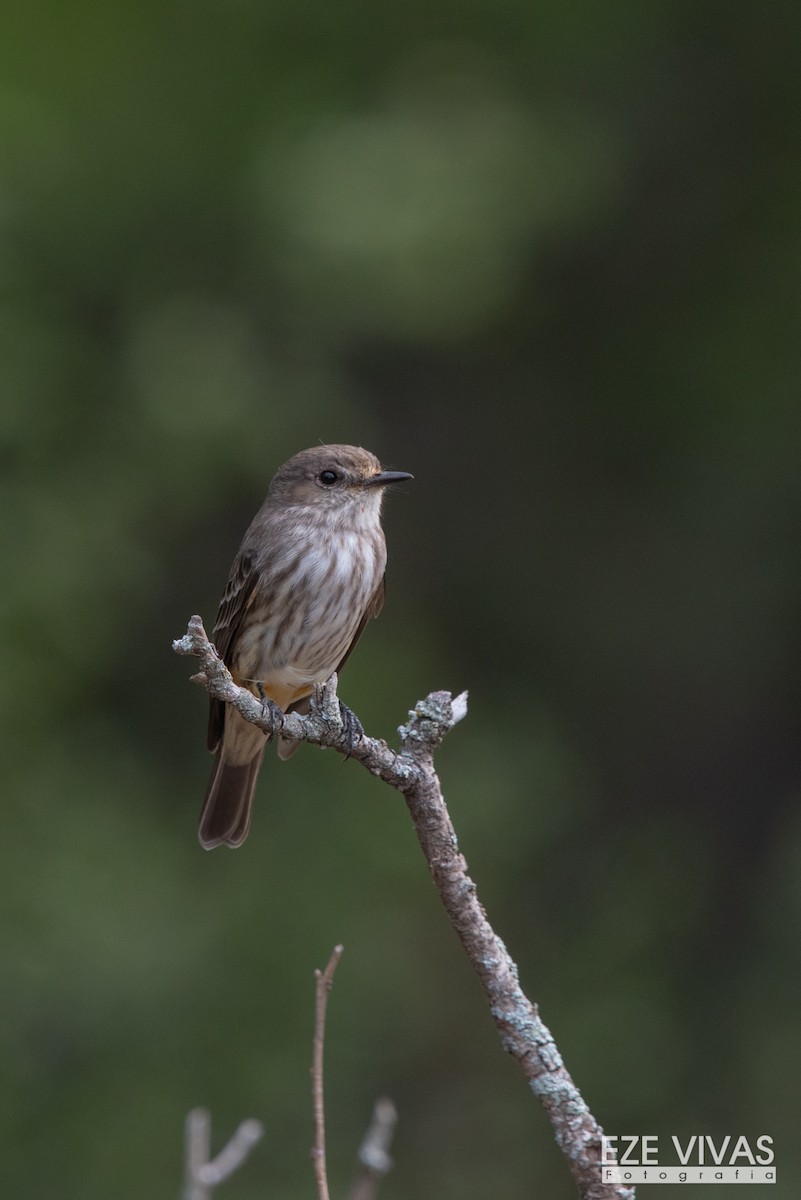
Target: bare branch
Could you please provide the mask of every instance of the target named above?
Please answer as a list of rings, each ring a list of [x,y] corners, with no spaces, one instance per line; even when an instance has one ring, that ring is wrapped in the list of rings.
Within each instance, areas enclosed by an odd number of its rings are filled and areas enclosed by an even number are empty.
[[[352,758],[404,794],[420,844],[444,906],[484,990],[504,1048],[515,1058],[551,1120],[557,1142],[565,1155],[583,1200],[633,1200],[634,1191],[601,1178],[601,1127],[590,1112],[562,1060],[551,1033],[520,986],[517,967],[490,924],[460,850],[434,767],[433,753],[454,724],[467,714],[467,693],[453,699],[448,692],[433,692],[410,712],[408,724],[400,727],[401,749],[396,753],[382,740],[364,736],[353,745],[334,701],[336,682],[335,676],[315,697],[309,715],[286,714],[281,737],[333,748]],[[247,690],[237,687],[206,635],[199,617],[192,618],[185,636],[172,644],[177,653],[199,656],[203,671],[195,677],[213,696],[233,704],[245,718],[269,732],[269,719],[264,716],[260,702]]]
[[[335,971],[344,949],[343,945],[336,945],[324,971],[315,970],[316,990],[315,1018],[312,1067],[311,1071],[315,1135],[314,1145],[311,1154],[313,1160],[319,1200],[329,1200],[326,1165],[324,1099],[324,1042],[327,1002]]]
[[[401,790],[415,782],[417,771],[416,765],[408,753],[394,751],[381,739],[363,737],[351,744],[336,699],[336,675],[314,695],[312,709],[308,717],[293,713],[285,714],[281,730],[282,740],[301,741],[336,749],[360,762],[372,773]],[[265,714],[260,700],[248,690],[237,686],[207,636],[200,617],[191,617],[186,636],[173,642],[173,648],[179,655],[194,655],[200,659],[202,670],[192,678],[216,698],[232,704],[244,718],[268,733],[272,730],[269,714]]]
[[[185,1133],[186,1158],[184,1200],[209,1200],[215,1187],[229,1177],[244,1163],[252,1149],[263,1135],[263,1128],[259,1120],[249,1119],[242,1122],[229,1141],[215,1159],[209,1160],[211,1140],[211,1117],[207,1109],[197,1108],[189,1112],[186,1120]]]
[[[210,1154],[211,1120],[209,1111],[203,1108],[195,1108],[188,1113],[185,1124],[185,1177],[184,1200],[206,1200],[211,1191],[201,1183],[199,1177],[200,1169],[207,1163]]]

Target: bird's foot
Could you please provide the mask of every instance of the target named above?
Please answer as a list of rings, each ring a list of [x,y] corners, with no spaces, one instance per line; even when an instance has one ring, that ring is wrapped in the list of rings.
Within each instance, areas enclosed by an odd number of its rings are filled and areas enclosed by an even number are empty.
[[[259,680],[257,683],[257,690],[262,706],[262,711],[264,719],[269,721],[269,733],[270,739],[274,737],[277,731],[280,731],[284,723],[284,714],[279,705],[266,695],[262,684]]]
[[[340,715],[340,703],[336,692],[337,682],[337,677],[335,673],[324,682],[318,682],[314,684],[310,702],[311,710],[318,713],[327,724],[335,725]]]
[[[345,755],[345,761],[351,756],[355,746],[364,736],[364,728],[357,715],[342,701],[338,700],[340,716],[347,741],[347,751]]]

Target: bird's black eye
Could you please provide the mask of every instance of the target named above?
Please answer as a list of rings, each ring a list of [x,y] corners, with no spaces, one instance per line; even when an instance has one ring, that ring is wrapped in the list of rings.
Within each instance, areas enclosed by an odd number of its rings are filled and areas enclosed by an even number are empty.
[[[329,487],[336,483],[339,477],[335,471],[328,469],[323,471],[322,471],[318,477],[321,483],[326,486]]]

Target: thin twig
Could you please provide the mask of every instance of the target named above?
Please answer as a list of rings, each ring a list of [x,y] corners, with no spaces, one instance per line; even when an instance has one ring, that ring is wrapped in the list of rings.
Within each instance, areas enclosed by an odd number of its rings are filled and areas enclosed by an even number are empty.
[[[264,1130],[260,1122],[254,1119],[247,1119],[241,1123],[228,1143],[214,1159],[200,1168],[199,1174],[202,1181],[213,1188],[225,1180],[243,1164],[254,1146],[262,1138]]]
[[[185,1179],[184,1200],[206,1200],[211,1191],[201,1183],[199,1176],[200,1170],[208,1161],[210,1152],[211,1120],[209,1110],[202,1108],[195,1108],[187,1114],[185,1125]]]
[[[184,1200],[209,1200],[215,1187],[229,1177],[244,1163],[252,1149],[263,1135],[263,1128],[260,1122],[254,1119],[248,1119],[242,1122],[226,1145],[213,1160],[209,1160],[211,1140],[211,1117],[207,1109],[196,1108],[187,1115],[185,1130],[185,1177]]]
[[[391,1169],[393,1165],[389,1153],[397,1121],[397,1109],[390,1098],[381,1098],[375,1103],[370,1124],[358,1152],[361,1171],[354,1184],[348,1200],[374,1200],[381,1180]]]
[[[315,970],[316,989],[315,1016],[312,1067],[311,1072],[315,1135],[311,1156],[313,1161],[318,1194],[318,1200],[329,1200],[326,1165],[324,1095],[324,1042],[327,1002],[335,971],[344,949],[343,945],[336,945],[324,971]]]
[[[333,702],[337,678],[332,677],[312,703],[309,715],[287,714],[281,731],[282,738],[330,747],[351,758],[404,794],[420,844],[444,906],[484,990],[492,1017],[506,1050],[515,1058],[550,1118],[557,1142],[567,1159],[582,1200],[633,1200],[634,1191],[601,1176],[601,1127],[590,1112],[559,1053],[551,1033],[520,986],[516,965],[490,924],[460,850],[434,767],[433,753],[451,728],[467,714],[466,692],[454,699],[448,692],[433,692],[410,712],[408,724],[400,727],[401,747],[396,753],[382,740],[364,736],[354,743]],[[191,618],[186,635],[172,644],[176,653],[198,656],[203,670],[193,678],[213,696],[233,704],[246,719],[269,732],[260,702],[248,691],[237,686],[207,637],[200,617]]]

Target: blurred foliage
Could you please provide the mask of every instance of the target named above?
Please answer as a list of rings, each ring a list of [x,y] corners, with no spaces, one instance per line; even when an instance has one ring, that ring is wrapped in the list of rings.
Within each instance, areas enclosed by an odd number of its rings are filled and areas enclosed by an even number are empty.
[[[195,610],[212,620],[232,555],[277,463],[316,440],[361,442],[417,480],[388,501],[389,604],[347,668],[342,691],[371,731],[389,736],[410,705],[433,687],[471,688],[471,715],[441,750],[440,772],[479,891],[591,1106],[610,1132],[773,1135],[782,1197],[798,1194],[800,860],[798,631],[801,504],[798,312],[801,289],[799,5],[652,0],[606,6],[508,1],[401,6],[204,0],[173,4],[36,0],[6,8],[0,54],[0,370],[6,836],[2,841],[1,1176],[14,1200],[129,1200],[178,1194],[184,1112],[209,1104],[220,1140],[247,1114],[265,1121],[267,1136],[226,1196],[309,1196],[311,975],[339,939],[347,946],[329,1013],[328,1096],[332,1186],[341,1194],[375,1095],[390,1093],[401,1115],[387,1196],[572,1196],[573,1188],[543,1115],[506,1059],[431,887],[401,803],[356,767],[306,749],[288,767],[266,764],[251,839],[241,852],[201,854],[193,830],[207,776],[204,701],[169,648]]]

